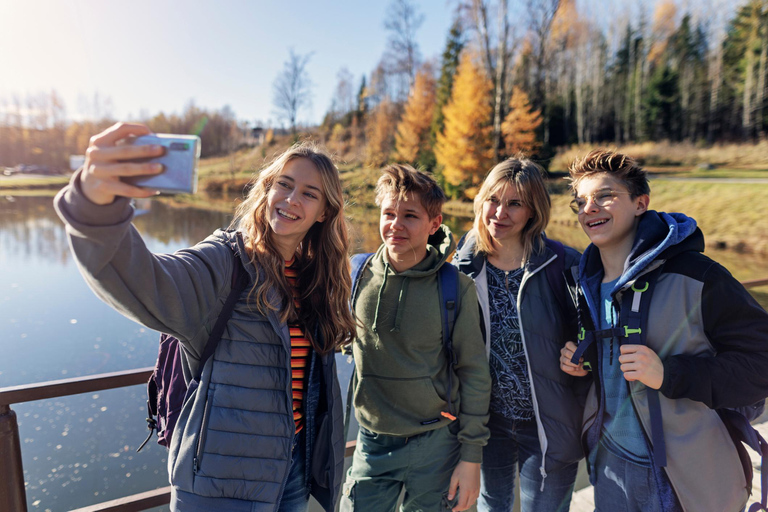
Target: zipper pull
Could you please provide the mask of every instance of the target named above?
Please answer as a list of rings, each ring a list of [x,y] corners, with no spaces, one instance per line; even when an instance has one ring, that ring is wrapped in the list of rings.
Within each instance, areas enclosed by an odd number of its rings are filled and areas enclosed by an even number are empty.
[[[198,459],[199,458],[195,457],[193,459],[193,470],[196,474],[198,471],[199,466],[198,463]]]

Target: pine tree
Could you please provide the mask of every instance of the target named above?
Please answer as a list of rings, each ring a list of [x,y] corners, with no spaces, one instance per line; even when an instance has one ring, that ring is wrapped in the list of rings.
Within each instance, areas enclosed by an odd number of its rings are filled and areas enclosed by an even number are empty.
[[[429,137],[429,129],[432,121],[435,102],[436,81],[428,69],[423,69],[417,73],[412,91],[404,110],[403,116],[397,128],[397,132],[395,136],[397,153],[397,158],[402,161],[414,164],[423,159],[424,154],[431,151]]]
[[[533,111],[527,94],[518,87],[514,87],[509,105],[510,110],[501,127],[507,154],[512,155],[521,152],[529,156],[539,148],[540,144],[536,138],[536,131],[542,123],[542,119],[540,110]]]
[[[470,187],[463,192],[468,197],[473,197],[492,161],[493,151],[490,138],[492,128],[490,124],[492,110],[490,98],[491,84],[480,67],[475,64],[468,52],[463,52],[455,79],[451,99],[443,110],[445,118],[444,133],[438,134],[435,149],[436,160],[442,169],[448,192],[455,196],[461,191],[461,187]]]
[[[438,134],[442,132],[444,127],[444,116],[443,109],[450,99],[455,75],[460,61],[460,55],[465,45],[460,22],[457,18],[451,27],[445,49],[442,55],[442,60],[440,76],[437,87],[436,96],[436,102],[431,130],[432,144],[434,145]]]

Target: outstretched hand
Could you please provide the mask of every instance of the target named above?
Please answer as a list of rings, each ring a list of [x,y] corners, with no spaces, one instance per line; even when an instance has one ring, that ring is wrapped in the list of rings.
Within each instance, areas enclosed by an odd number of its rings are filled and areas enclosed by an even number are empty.
[[[561,350],[560,365],[562,371],[570,375],[580,377],[586,376],[588,372],[583,365],[584,361],[583,357],[579,359],[579,364],[573,364],[571,360],[577,348],[577,344],[569,340]]]
[[[144,198],[156,195],[157,191],[150,189],[138,187],[122,181],[122,177],[159,174],[164,170],[161,164],[146,162],[131,162],[131,160],[151,158],[163,155],[164,147],[156,145],[119,145],[118,143],[128,137],[145,135],[152,132],[145,126],[140,124],[118,123],[92,137],[90,141],[83,170],[80,176],[81,189],[88,200],[99,205],[111,204],[117,196],[136,198]]]
[[[663,383],[664,371],[663,363],[655,352],[645,345],[627,344],[620,347],[621,354],[618,359],[621,364],[620,368],[624,375],[625,380],[630,381],[638,381],[653,389],[659,389]]]
[[[456,495],[458,488],[459,500],[451,512],[460,512],[468,509],[475,503],[479,495],[480,489],[480,463],[474,463],[463,461],[459,461],[451,476],[448,494],[448,500],[453,500]]]

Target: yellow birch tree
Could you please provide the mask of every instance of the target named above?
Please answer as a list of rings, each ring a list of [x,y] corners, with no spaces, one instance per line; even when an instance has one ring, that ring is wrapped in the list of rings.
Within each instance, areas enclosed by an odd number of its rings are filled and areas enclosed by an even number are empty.
[[[420,154],[429,150],[429,131],[433,116],[436,94],[436,80],[428,70],[422,70],[417,73],[413,87],[395,136],[396,146],[396,157],[401,161],[416,164]]]
[[[531,107],[528,95],[518,87],[514,87],[510,101],[510,110],[501,127],[505,143],[506,153],[512,155],[521,152],[529,156],[541,146],[536,139],[536,131],[543,121],[539,110],[533,111]]]
[[[438,164],[442,167],[442,174],[448,185],[469,187],[464,192],[466,196],[472,198],[492,162],[491,131],[492,110],[490,96],[492,86],[482,69],[473,60],[469,52],[464,51],[462,55],[454,81],[451,98],[443,110],[444,118],[444,130],[436,138],[435,153]]]

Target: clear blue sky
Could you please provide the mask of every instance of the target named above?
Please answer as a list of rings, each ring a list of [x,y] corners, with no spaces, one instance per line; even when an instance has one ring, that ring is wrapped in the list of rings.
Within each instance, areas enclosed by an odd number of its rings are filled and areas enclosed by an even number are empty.
[[[137,118],[141,113],[180,112],[191,98],[200,107],[217,109],[229,104],[240,120],[273,120],[272,84],[292,48],[299,54],[314,52],[307,69],[314,84],[312,109],[301,116],[301,121],[319,122],[329,107],[340,68],[347,67],[358,83],[363,73],[368,77],[384,52],[387,36],[383,23],[389,0],[364,1],[340,0],[249,1],[241,0],[202,1],[92,0],[0,0],[0,99],[56,90],[65,100],[68,118],[82,117],[81,97],[93,98],[95,93],[111,99],[116,119]],[[452,0],[415,0],[425,18],[417,40],[423,58],[438,57],[445,43],[455,5]]]

